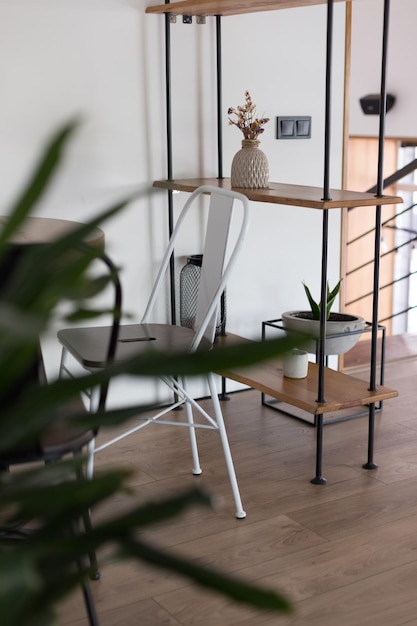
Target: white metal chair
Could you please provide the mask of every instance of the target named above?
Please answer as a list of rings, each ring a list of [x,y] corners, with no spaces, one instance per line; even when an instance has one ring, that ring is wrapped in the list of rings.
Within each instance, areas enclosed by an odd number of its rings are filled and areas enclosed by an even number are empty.
[[[147,306],[140,324],[121,325],[116,355],[116,362],[154,347],[163,352],[194,352],[198,349],[210,349],[214,342],[218,309],[221,297],[242,245],[248,226],[248,199],[238,192],[203,186],[193,192],[185,204],[175,226],[161,265]],[[193,329],[170,324],[155,324],[151,322],[154,307],[164,282],[178,236],[191,209],[200,206],[199,198],[207,194],[211,197],[207,219],[195,324]],[[174,394],[174,402],[168,407],[164,406],[157,415],[150,417],[138,416],[138,424],[116,438],[106,442],[92,450],[93,454],[151,423],[187,426],[189,431],[193,461],[193,474],[198,475],[201,471],[196,436],[196,428],[210,428],[219,431],[236,508],[236,518],[242,518],[247,515],[243,509],[226,431],[213,373],[208,373],[206,377],[215,415],[211,417],[196,401],[187,390],[186,382],[182,377],[166,376],[162,378]],[[63,347],[61,363],[61,375],[71,375],[68,360],[69,353],[82,367],[90,370],[102,367],[105,355],[104,348],[108,342],[109,327],[60,329],[58,338]],[[179,422],[162,418],[181,405],[185,405],[187,420]],[[193,408],[202,416],[202,423],[194,422]]]

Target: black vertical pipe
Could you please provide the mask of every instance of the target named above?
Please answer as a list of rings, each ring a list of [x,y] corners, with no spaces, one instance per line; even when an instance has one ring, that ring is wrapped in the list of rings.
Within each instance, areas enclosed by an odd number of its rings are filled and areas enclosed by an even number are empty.
[[[387,59],[389,20],[390,0],[384,0],[384,7],[383,39],[382,44],[381,79],[380,102],[379,138],[378,151],[378,166],[377,189],[376,194],[377,198],[383,195],[384,183],[383,173],[384,157],[384,148],[387,86],[386,85]],[[373,302],[371,353],[370,391],[376,391],[377,347],[379,295],[380,281],[380,255],[382,219],[382,209],[380,205],[376,207],[374,253]]]
[[[330,140],[331,118],[332,51],[333,37],[333,0],[327,0],[327,26],[326,49],[326,75],[325,98],[325,120],[324,169],[323,192],[323,200],[330,200]],[[328,226],[329,218],[327,208],[323,212],[322,237],[322,257],[321,280],[320,334],[318,348],[319,373],[318,380],[318,395],[317,402],[325,402],[324,391],[325,351],[326,335],[327,297],[328,231]]]
[[[378,163],[377,191],[376,196],[377,198],[382,196],[384,187],[383,174],[386,107],[386,95],[387,91],[386,84],[387,59],[389,20],[390,0],[384,0],[383,34],[381,70],[380,107],[379,130]],[[382,209],[381,205],[377,205],[376,209],[374,255],[373,311],[372,318],[370,384],[369,388],[371,392],[376,390],[377,350],[378,322],[379,294],[380,278],[380,258],[382,213]],[[378,466],[373,461],[374,449],[375,413],[375,403],[369,405],[368,440],[368,456],[367,463],[363,464],[365,469],[374,469]]]
[[[166,91],[166,126],[167,148],[167,175],[168,181],[172,179],[172,111],[171,102],[172,102],[171,91],[171,13],[165,13],[165,69]],[[175,274],[174,255],[171,255],[169,270],[170,274],[170,300],[171,320],[172,324],[176,324],[176,305],[175,282]],[[173,192],[168,189],[168,233],[170,238],[174,227],[173,206]],[[168,0],[164,1],[168,4]]]
[[[367,462],[362,466],[366,469],[373,470],[377,468],[377,465],[374,461],[374,447],[375,425],[375,416],[376,410],[375,403],[369,404],[368,436],[368,452]]]
[[[380,105],[379,130],[378,163],[377,196],[382,196],[384,187],[383,169],[384,161],[384,147],[385,131],[386,109],[387,86],[386,84],[388,49],[389,16],[390,10],[390,0],[384,0],[384,10],[383,33],[382,49],[381,72]]]
[[[381,235],[382,210],[380,205],[376,206],[375,228],[374,251],[373,293],[372,318],[371,349],[370,379],[369,388],[370,391],[376,391],[377,350],[378,346],[377,337],[378,339],[378,311],[379,307],[380,269],[380,251],[381,245],[380,243]]]
[[[218,178],[223,178],[223,144],[222,121],[222,48],[221,25],[221,16],[217,14],[216,19],[216,66],[217,88],[217,140],[218,162]]]
[[[172,117],[171,94],[171,18],[171,14],[166,12],[165,17],[165,70],[166,92],[166,127],[167,149],[167,175],[169,181],[172,177]],[[169,0],[165,0],[166,4]]]
[[[330,162],[331,118],[331,106],[332,58],[333,36],[333,0],[327,0],[327,26],[326,49],[326,78],[325,101],[325,127],[324,166],[323,199],[330,200]]]
[[[322,485],[326,483],[326,479],[322,475],[322,467],[323,445],[323,414],[318,414],[315,419],[316,429],[316,475],[311,481],[312,484]]]
[[[216,78],[217,100],[217,142],[218,164],[218,178],[223,179],[223,144],[222,121],[222,108],[223,104],[222,89],[222,45],[221,16],[216,14]],[[226,336],[225,314],[226,301],[224,291],[221,297],[221,316],[222,322],[220,335]],[[221,393],[219,397],[222,401],[229,400],[226,388],[226,378],[222,376],[221,383]]]
[[[322,253],[321,274],[322,278],[321,291],[320,324],[320,333],[318,345],[318,363],[319,367],[318,376],[318,395],[317,402],[321,403],[325,402],[324,382],[325,362],[326,327],[326,318],[327,308],[326,304],[327,298],[327,275],[328,253],[328,224],[329,222],[328,209],[323,210],[322,225]]]

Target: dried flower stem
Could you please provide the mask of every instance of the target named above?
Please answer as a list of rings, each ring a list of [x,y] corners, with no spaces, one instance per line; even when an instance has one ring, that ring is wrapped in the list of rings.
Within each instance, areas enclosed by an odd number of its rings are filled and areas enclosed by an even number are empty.
[[[228,116],[234,115],[236,119],[229,118],[229,125],[234,125],[242,131],[245,139],[253,140],[258,138],[258,135],[264,132],[263,126],[269,121],[269,118],[255,118],[256,112],[256,106],[252,101],[249,91],[245,91],[245,104],[236,108],[230,107],[228,110]]]

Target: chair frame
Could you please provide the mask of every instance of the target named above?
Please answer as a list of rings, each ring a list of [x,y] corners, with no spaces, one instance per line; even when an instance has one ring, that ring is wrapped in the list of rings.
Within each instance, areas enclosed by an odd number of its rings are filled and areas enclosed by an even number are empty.
[[[210,194],[210,207],[207,219],[206,242],[203,258],[195,326],[194,330],[183,328],[184,331],[189,331],[190,342],[186,352],[194,352],[202,346],[212,347],[215,336],[217,313],[221,297],[241,249],[249,224],[249,204],[246,196],[238,192],[209,186],[201,186],[190,195],[183,208],[175,225],[157,275],[144,313],[139,325],[126,325],[131,328],[147,325],[151,332],[159,326],[150,322],[152,314],[167,273],[177,240],[183,224],[196,200],[203,195]],[[236,518],[244,518],[246,514],[243,508],[221,408],[216,387],[215,375],[211,371],[206,376],[209,390],[213,403],[214,417],[210,416],[188,392],[185,377],[164,376],[160,377],[173,392],[174,402],[167,406],[162,407],[160,411],[151,417],[138,415],[140,423],[111,439],[97,446],[92,442],[95,448],[90,450],[89,474],[93,473],[93,456],[99,452],[150,424],[155,423],[187,427],[189,432],[193,464],[192,473],[198,475],[202,473],[199,458],[196,436],[196,429],[200,428],[217,430],[220,436],[236,508]],[[73,375],[67,363],[67,358],[69,353],[80,362],[71,350],[72,347],[68,336],[72,329],[65,329],[58,332],[58,338],[63,347],[60,368],[60,376]],[[233,237],[234,241],[226,261],[226,249],[228,244],[233,210],[236,201],[240,202],[242,210],[240,225]],[[186,421],[174,421],[162,418],[170,412],[184,404],[186,408]],[[194,422],[193,408],[205,419],[205,423]],[[214,258],[214,272],[205,260],[208,256]],[[90,409],[94,401],[93,393],[90,398]],[[89,367],[81,361],[81,365],[87,369],[95,369]],[[166,324],[161,326],[176,328],[172,325]],[[100,368],[100,361],[95,365]],[[87,332],[92,329],[81,329]],[[119,330],[123,332],[123,325]]]

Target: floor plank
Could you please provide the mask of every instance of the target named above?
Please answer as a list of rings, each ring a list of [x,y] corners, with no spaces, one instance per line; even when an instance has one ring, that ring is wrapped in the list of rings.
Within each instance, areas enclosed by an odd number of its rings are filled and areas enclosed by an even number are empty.
[[[135,503],[164,497],[196,483],[216,496],[215,507],[190,509],[181,518],[148,530],[143,537],[167,549],[284,593],[293,602],[294,612],[291,617],[259,612],[198,587],[179,576],[135,563],[104,562],[107,555],[101,555],[102,580],[91,584],[102,626],[130,625],[207,626],[271,626],[410,626],[416,622],[417,532],[415,522],[417,515],[417,412],[415,400],[417,360],[408,358],[387,363],[385,384],[399,390],[399,398],[385,402],[382,413],[376,418],[375,455],[379,468],[371,472],[361,468],[367,453],[367,417],[325,426],[323,467],[328,483],[324,486],[311,485],[310,479],[314,474],[315,428],[261,405],[259,392],[249,391],[233,394],[223,407],[244,505],[249,515],[245,520],[236,520],[218,437],[214,432],[201,432],[202,477],[192,477],[187,433],[182,428],[148,427],[97,455],[96,469],[122,464],[136,471],[132,480],[133,495],[122,495],[94,513],[94,520]],[[61,626],[80,626],[86,622],[80,594],[75,594],[60,607]]]

